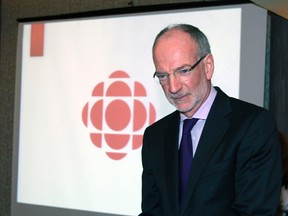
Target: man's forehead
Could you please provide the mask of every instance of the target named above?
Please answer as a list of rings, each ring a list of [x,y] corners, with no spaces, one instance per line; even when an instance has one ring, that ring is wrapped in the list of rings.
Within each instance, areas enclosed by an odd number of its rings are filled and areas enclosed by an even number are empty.
[[[176,48],[174,49],[181,48],[189,48],[187,47],[193,48],[193,50],[197,49],[198,48],[197,44],[195,40],[191,38],[191,36],[187,33],[179,30],[173,29],[174,30],[169,30],[169,32],[164,33],[157,41],[155,44],[153,51],[170,48]]]
[[[189,35],[188,33],[181,30],[177,28],[172,28],[174,29],[171,29],[166,32],[162,35],[160,36],[158,40],[165,38],[181,37],[188,37]]]

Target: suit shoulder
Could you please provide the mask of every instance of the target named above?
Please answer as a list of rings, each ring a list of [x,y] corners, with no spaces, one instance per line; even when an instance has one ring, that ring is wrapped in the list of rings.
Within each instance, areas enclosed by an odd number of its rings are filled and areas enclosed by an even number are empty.
[[[257,113],[261,112],[270,113],[269,111],[264,108],[249,102],[248,102],[238,99],[230,97],[230,103],[233,110],[236,110],[249,113]]]
[[[174,122],[178,120],[179,122],[180,118],[180,115],[178,111],[175,111],[165,116],[152,124],[145,129],[147,130],[151,129],[153,130],[158,129],[162,129],[167,127],[167,124],[168,126],[170,122]]]
[[[245,118],[246,119],[256,120],[257,118],[257,122],[260,124],[265,124],[265,122],[274,122],[274,126],[276,123],[275,118],[271,112],[264,108],[248,102],[241,100],[233,98],[230,98],[230,102],[232,109],[232,113],[234,113],[235,118],[238,119],[242,119],[243,122]]]
[[[218,93],[214,102],[214,109],[213,116],[221,114],[230,116],[231,121],[233,119],[241,122],[248,119],[253,119],[257,118],[264,119],[269,119],[274,122],[273,118],[274,118],[271,112],[270,112],[264,108],[246,101],[227,96],[221,89],[217,88]]]

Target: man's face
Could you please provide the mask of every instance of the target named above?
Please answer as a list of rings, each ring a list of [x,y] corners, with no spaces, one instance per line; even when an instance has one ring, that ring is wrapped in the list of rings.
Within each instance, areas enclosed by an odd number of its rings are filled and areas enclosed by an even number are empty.
[[[177,108],[182,113],[188,117],[192,117],[197,110],[209,95],[211,87],[211,79],[213,74],[214,64],[212,55],[208,54],[192,71],[191,77],[185,81],[181,81],[172,74],[179,69],[189,68],[197,62],[201,56],[198,56],[198,46],[187,33],[175,29],[167,32],[159,38],[153,50],[153,56],[156,72],[165,72],[170,74],[166,85],[162,85],[163,90],[169,102]]]

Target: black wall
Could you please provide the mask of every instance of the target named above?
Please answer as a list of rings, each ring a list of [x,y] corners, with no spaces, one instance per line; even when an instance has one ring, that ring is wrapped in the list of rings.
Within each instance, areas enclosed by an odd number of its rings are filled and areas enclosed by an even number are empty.
[[[269,110],[274,113],[278,123],[279,130],[287,136],[288,134],[288,20],[285,19],[276,15],[271,15],[271,35],[270,48],[271,46],[270,55],[270,77],[269,106]]]

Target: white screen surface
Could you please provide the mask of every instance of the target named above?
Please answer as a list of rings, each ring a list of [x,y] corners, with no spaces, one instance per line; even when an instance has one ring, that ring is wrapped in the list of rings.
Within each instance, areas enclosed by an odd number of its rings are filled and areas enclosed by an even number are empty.
[[[98,214],[125,215],[136,215],[140,213],[141,195],[141,146],[138,141],[147,125],[158,119],[175,110],[167,101],[160,87],[152,79],[154,68],[151,55],[151,47],[156,34],[167,25],[175,23],[188,23],[198,27],[208,36],[215,62],[215,69],[212,84],[220,87],[230,96],[241,98],[241,88],[263,92],[264,79],[265,41],[266,11],[251,4],[232,7],[190,9],[152,13],[145,13],[123,16],[95,17],[96,18],[44,22],[44,41],[43,56],[31,56],[31,33],[32,23],[22,23],[21,62],[19,84],[21,85],[20,94],[19,123],[17,145],[17,175],[15,189],[15,210],[13,215],[18,216],[17,204],[24,204],[82,211]],[[247,22],[243,23],[243,14],[259,17],[256,28],[263,32],[254,33],[264,37],[262,45],[250,52],[253,62],[242,64],[246,58],[243,43],[254,43],[252,33],[248,33],[251,41],[243,41],[243,31],[255,24],[245,17]],[[241,78],[243,68],[254,68],[250,75],[243,71],[245,76]],[[258,98],[242,98],[261,105]],[[248,81],[256,75],[259,85]],[[260,66],[255,69],[254,63]]]

